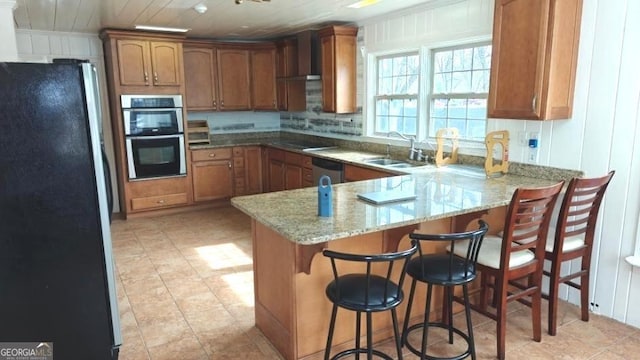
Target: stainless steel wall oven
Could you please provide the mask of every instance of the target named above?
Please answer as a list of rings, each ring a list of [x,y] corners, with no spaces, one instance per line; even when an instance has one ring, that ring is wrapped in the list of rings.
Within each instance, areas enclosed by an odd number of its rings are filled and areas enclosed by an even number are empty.
[[[182,108],[182,97],[178,95],[121,95],[121,102],[122,106],[129,179],[134,180],[163,177],[186,176],[186,163]]]

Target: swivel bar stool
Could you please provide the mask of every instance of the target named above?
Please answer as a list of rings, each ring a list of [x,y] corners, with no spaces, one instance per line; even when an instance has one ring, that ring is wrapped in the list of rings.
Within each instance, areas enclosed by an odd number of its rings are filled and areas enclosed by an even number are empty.
[[[470,356],[475,360],[475,348],[471,320],[468,291],[467,285],[476,278],[476,262],[483,239],[488,229],[488,225],[483,221],[479,219],[479,230],[460,233],[434,235],[430,234],[410,233],[410,239],[421,242],[432,241],[448,242],[449,249],[455,250],[459,249],[465,256],[456,256],[453,251],[446,253],[424,254],[419,246],[419,255],[408,262],[407,272],[412,278],[411,288],[402,333],[402,343],[413,353],[423,359],[462,359]],[[453,336],[454,332],[463,338],[467,343],[467,349],[462,353],[451,357],[443,358],[428,355],[427,350],[428,327],[436,327],[448,329],[449,343],[453,345]],[[433,285],[444,286],[448,305],[448,321],[434,322],[429,321]],[[427,283],[427,297],[425,307],[424,321],[413,325],[409,327],[410,315],[417,281]],[[467,335],[453,326],[452,306],[453,302],[453,290],[458,284],[462,286],[467,327]],[[420,350],[410,343],[408,337],[410,332],[422,329],[422,340]]]
[[[356,312],[356,323],[355,348],[343,351],[335,355],[330,359],[338,359],[350,355],[355,355],[357,360],[360,354],[367,354],[367,360],[372,359],[373,355],[389,360],[393,359],[388,355],[372,348],[372,312],[391,310],[393,329],[398,359],[402,359],[401,343],[398,329],[396,308],[402,301],[404,297],[402,287],[406,268],[409,258],[417,251],[417,245],[413,240],[409,250],[373,255],[348,254],[324,249],[323,255],[331,259],[334,280],[326,287],[326,295],[333,304],[329,330],[325,352],[325,360],[329,360],[338,307]],[[345,262],[357,262],[362,263],[363,273],[339,273],[338,260]],[[360,342],[361,333],[360,328],[362,312],[366,313],[366,334],[367,344],[366,348],[361,347]],[[374,267],[377,271],[374,275],[373,271]],[[396,262],[398,267],[394,269]],[[382,272],[383,267],[386,271]]]

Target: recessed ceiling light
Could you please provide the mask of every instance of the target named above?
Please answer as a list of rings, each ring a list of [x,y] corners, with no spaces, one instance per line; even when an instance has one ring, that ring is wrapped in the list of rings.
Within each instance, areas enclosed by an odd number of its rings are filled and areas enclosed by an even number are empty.
[[[357,2],[347,6],[347,7],[352,8],[358,9],[361,8],[368,6],[373,5],[381,1],[382,0],[362,0]]]
[[[201,3],[194,6],[193,9],[200,14],[204,14],[208,9],[206,5]]]
[[[158,31],[169,32],[179,32],[183,33],[188,31],[191,29],[181,28],[164,27],[158,26],[139,25],[135,25],[135,29],[140,30]]]

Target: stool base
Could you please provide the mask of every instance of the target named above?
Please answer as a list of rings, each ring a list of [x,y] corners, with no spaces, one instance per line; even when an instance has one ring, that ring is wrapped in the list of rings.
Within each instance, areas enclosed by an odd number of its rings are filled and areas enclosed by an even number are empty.
[[[439,360],[460,360],[472,356],[472,350],[471,341],[468,335],[453,326],[452,331],[460,336],[467,344],[467,350],[460,354],[450,357],[437,357],[426,354],[422,354],[422,351],[417,349],[408,342],[409,335],[412,331],[426,328],[424,323],[419,323],[411,326],[407,329],[405,334],[403,334],[404,345],[414,354],[421,357],[422,359]],[[426,329],[422,331],[426,331],[430,327],[436,327],[444,329],[448,331],[449,329],[449,325],[443,323],[429,322]]]

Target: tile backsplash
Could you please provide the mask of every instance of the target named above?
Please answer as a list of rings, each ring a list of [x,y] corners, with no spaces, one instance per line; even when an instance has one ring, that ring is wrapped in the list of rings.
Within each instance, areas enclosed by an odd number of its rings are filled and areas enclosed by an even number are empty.
[[[280,130],[280,114],[277,112],[264,112],[242,111],[236,112],[189,112],[187,116],[188,121],[195,120],[206,120],[210,130],[210,134],[247,133],[278,131]]]

